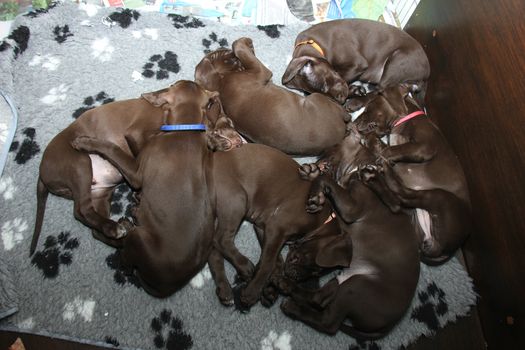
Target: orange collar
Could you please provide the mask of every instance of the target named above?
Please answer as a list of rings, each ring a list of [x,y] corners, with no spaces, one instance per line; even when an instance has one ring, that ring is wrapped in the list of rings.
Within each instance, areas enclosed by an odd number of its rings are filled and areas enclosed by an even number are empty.
[[[323,49],[313,40],[311,39],[308,40],[299,42],[295,46],[296,49],[298,46],[307,44],[312,46],[315,49],[324,57],[325,57]]]

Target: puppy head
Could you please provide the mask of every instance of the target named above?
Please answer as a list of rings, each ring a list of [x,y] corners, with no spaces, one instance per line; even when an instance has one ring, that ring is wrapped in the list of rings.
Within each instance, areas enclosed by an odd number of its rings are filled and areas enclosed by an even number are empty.
[[[355,120],[358,129],[362,134],[375,133],[379,138],[390,133],[394,122],[400,117],[408,113],[408,107],[407,102],[409,98],[410,89],[406,84],[401,84],[396,86],[390,87],[380,91],[367,102],[364,112]]]
[[[376,158],[373,153],[368,147],[366,136],[361,134],[354,123],[350,122],[347,125],[347,132],[345,137],[337,147],[334,158],[338,163],[333,165],[333,176],[337,183],[344,188],[346,189],[351,179],[353,179],[357,174],[357,170],[363,166],[374,162]]]
[[[195,69],[194,78],[195,76],[195,81],[205,88],[212,91],[220,91],[220,83],[225,74],[243,70],[243,68],[240,62],[231,49],[219,49],[207,54],[198,64]]]
[[[142,97],[156,107],[164,108],[165,124],[192,123],[204,123],[211,105],[215,102],[218,96],[217,92],[206,90],[195,82],[186,80],[180,80],[166,89],[148,93],[142,94]]]
[[[210,105],[207,120],[207,132],[206,132],[208,148],[212,151],[228,151],[242,146],[245,142],[241,135],[236,131],[232,120],[226,116],[222,109],[222,105],[217,97],[215,102]]]
[[[330,96],[340,103],[344,103],[348,96],[349,92],[348,84],[344,80],[325,59],[308,56],[303,56],[291,59],[282,78],[282,84],[290,88],[296,89],[312,93],[317,92],[325,94]]]
[[[326,270],[341,267],[349,267],[352,254],[352,243],[349,235],[342,233],[336,230],[336,234],[332,233],[328,234],[311,234],[296,243],[291,245],[284,266],[284,272],[287,277],[295,281],[303,281],[312,277],[318,277]]]

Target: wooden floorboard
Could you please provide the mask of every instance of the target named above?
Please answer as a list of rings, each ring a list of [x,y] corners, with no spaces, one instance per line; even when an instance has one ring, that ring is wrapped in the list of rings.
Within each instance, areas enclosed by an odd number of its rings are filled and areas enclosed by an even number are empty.
[[[472,201],[473,231],[464,248],[466,263],[480,297],[478,312],[483,334],[489,349],[525,349],[525,304],[522,299],[525,294],[525,185],[525,30],[525,0],[422,0],[405,29],[423,45],[429,57],[432,72],[428,88],[426,105],[430,116],[438,125],[456,152],[465,170]]]

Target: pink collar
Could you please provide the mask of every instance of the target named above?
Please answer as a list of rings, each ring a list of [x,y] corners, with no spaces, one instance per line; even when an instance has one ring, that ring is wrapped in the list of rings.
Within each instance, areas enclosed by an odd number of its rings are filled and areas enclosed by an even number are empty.
[[[425,112],[420,110],[413,112],[399,119],[395,122],[393,127],[396,127],[401,124],[417,116],[421,115],[425,115]]]

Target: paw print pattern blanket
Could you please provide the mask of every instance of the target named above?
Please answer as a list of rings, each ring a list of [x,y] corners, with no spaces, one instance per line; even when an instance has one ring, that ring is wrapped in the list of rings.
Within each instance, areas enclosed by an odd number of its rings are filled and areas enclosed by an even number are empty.
[[[278,83],[291,56],[295,36],[308,25],[303,23],[286,26],[230,26],[189,17],[73,4],[68,1],[48,9],[16,18],[10,36],[0,43],[0,87],[15,103],[19,116],[19,123],[0,183],[0,328],[42,334],[47,334],[110,347],[148,349],[302,349],[310,348],[341,349],[396,349],[413,342],[423,335],[429,335],[469,312],[476,301],[472,281],[456,258],[439,267],[422,266],[418,289],[412,305],[402,321],[387,337],[375,342],[359,343],[345,334],[327,336],[288,318],[279,309],[280,300],[270,309],[256,304],[247,315],[222,306],[215,295],[215,287],[208,269],[204,269],[184,288],[167,299],[155,299],[144,292],[136,280],[118,269],[118,252],[91,237],[91,231],[73,218],[73,202],[52,195],[48,198],[43,227],[36,253],[28,257],[36,209],[36,185],[40,160],[48,142],[84,111],[112,101],[138,97],[141,93],[161,89],[180,79],[193,79],[194,68],[206,52],[231,45],[234,40],[242,36],[252,37],[257,55],[274,72],[274,81]],[[257,262],[260,249],[251,226],[244,222],[236,241],[238,248],[251,259]],[[111,210],[114,218],[129,215],[131,192],[124,184],[115,190]],[[233,282],[234,272],[229,267],[228,274]]]

